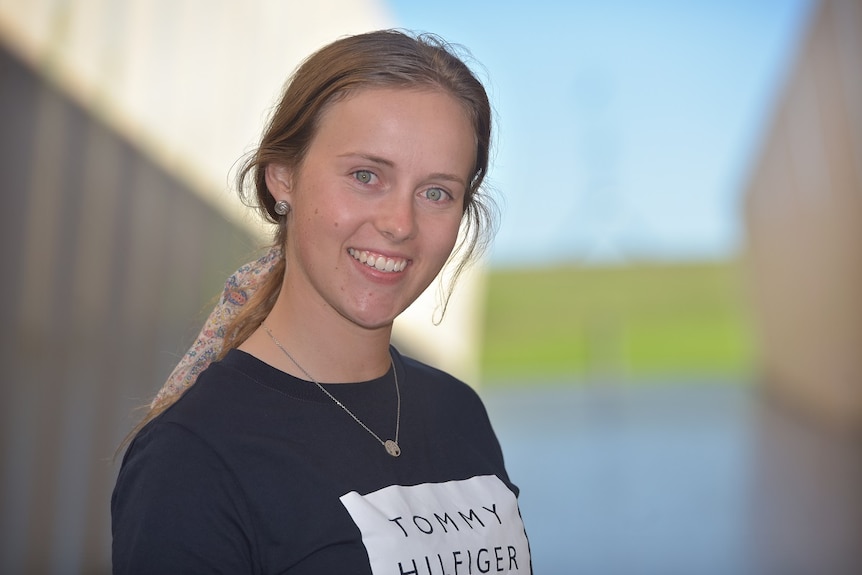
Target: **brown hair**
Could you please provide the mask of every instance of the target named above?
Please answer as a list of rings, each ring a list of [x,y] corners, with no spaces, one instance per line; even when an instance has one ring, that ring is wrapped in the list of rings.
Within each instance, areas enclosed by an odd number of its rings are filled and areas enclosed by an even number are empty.
[[[343,38],[324,47],[304,61],[291,78],[256,151],[246,158],[237,175],[237,187],[246,204],[257,209],[266,220],[276,225],[274,245],[283,246],[286,239],[286,220],[274,212],[275,201],[265,183],[265,167],[272,162],[298,169],[315,135],[319,118],[328,105],[361,89],[385,87],[440,89],[451,95],[464,106],[473,124],[477,143],[476,160],[464,201],[463,233],[449,261],[457,260],[443,302],[444,311],[455,282],[465,268],[487,247],[496,226],[496,213],[493,201],[481,189],[489,164],[492,111],[485,89],[454,47],[437,36],[429,34],[412,35],[398,30],[383,30]],[[259,326],[272,309],[282,284],[285,266],[283,258],[248,302],[227,327],[222,356],[245,341]]]
[[[447,264],[457,260],[442,305],[444,311],[455,282],[464,269],[486,248],[496,227],[495,203],[481,189],[489,164],[492,112],[485,89],[455,48],[437,36],[429,34],[412,35],[398,30],[382,30],[339,39],[316,52],[304,61],[289,80],[279,103],[274,111],[258,147],[241,164],[236,179],[237,190],[246,204],[258,210],[265,219],[276,226],[272,245],[283,246],[287,238],[286,219],[275,213],[275,201],[265,183],[265,167],[272,163],[298,169],[315,135],[320,117],[330,104],[365,88],[427,88],[443,90],[462,104],[473,124],[477,143],[475,164],[464,200],[461,236]],[[218,359],[245,341],[260,325],[272,309],[279,294],[285,271],[285,261],[283,253],[246,303],[226,326],[223,346]],[[154,405],[121,445],[120,450],[150,421],[174,403],[180,393],[166,398]]]

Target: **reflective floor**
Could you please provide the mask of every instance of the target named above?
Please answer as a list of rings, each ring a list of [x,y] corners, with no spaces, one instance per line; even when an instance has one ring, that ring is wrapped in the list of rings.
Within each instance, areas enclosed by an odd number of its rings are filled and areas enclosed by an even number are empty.
[[[691,574],[744,575],[862,574],[862,449],[858,443],[819,431],[766,404],[750,386],[721,382],[698,382],[686,385],[650,384],[628,386],[592,385],[492,389],[482,393],[503,446],[511,478],[521,489],[521,509],[530,539],[536,574],[657,575]]]

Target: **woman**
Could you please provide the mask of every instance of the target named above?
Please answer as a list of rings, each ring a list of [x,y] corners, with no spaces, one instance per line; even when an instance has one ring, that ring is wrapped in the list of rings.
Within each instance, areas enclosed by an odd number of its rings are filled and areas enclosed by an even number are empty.
[[[125,455],[112,501],[114,573],[444,573],[531,572],[529,549],[517,505],[517,488],[508,480],[499,446],[478,396],[463,383],[442,372],[400,355],[390,344],[393,320],[427,287],[458,247],[469,257],[485,239],[489,221],[480,189],[488,164],[491,113],[485,90],[466,65],[438,38],[382,31],[341,39],[311,56],[294,74],[258,148],[239,173],[239,187],[252,178],[256,204],[276,227],[274,247],[267,256],[238,275],[255,287],[251,298],[238,282],[229,283],[223,310],[209,328],[217,344],[193,351],[195,361],[219,356],[185,391],[172,387],[161,395]],[[466,223],[465,244],[456,247],[461,223]],[[194,381],[198,366],[183,371],[189,384]]]

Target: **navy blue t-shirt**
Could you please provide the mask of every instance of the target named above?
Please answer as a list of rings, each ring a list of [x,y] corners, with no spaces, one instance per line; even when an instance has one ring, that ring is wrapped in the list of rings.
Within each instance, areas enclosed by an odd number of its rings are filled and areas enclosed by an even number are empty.
[[[480,399],[470,387],[450,376],[391,350],[402,396],[399,444],[402,450],[400,457],[391,457],[380,443],[312,383],[298,379],[236,349],[209,367],[174,405],[142,429],[126,452],[112,499],[114,573],[156,573],[427,574],[531,573],[529,549],[517,505],[517,491],[505,472],[502,453]],[[383,440],[395,438],[397,401],[392,370],[381,378],[365,382],[324,386]]]

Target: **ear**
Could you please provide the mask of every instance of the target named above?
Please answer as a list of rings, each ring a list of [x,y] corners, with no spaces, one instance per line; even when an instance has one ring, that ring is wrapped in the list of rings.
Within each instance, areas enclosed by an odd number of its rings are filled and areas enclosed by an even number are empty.
[[[283,165],[269,163],[265,168],[265,180],[268,189],[275,201],[284,200],[291,204],[292,198],[292,170]]]

